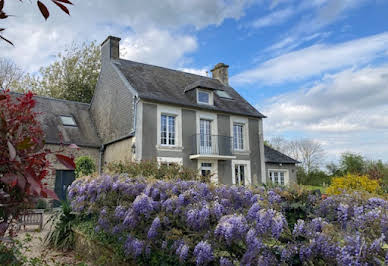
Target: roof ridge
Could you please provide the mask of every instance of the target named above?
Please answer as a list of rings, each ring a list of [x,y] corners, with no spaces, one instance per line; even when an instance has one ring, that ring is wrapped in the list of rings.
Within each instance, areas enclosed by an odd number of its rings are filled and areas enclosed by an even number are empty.
[[[300,163],[300,162],[289,156],[269,146],[265,144],[264,145],[264,146],[274,151],[283,156],[287,157],[287,158],[292,160],[298,163]]]
[[[37,95],[35,93],[33,97],[36,97],[49,100],[53,100],[57,101],[68,102],[73,103],[86,105],[90,106],[90,103],[86,103],[74,101],[62,99],[55,98],[47,96]],[[9,92],[11,93],[21,95],[23,95],[23,93],[12,91]]]
[[[140,62],[120,58],[120,59],[113,61],[120,61],[120,60],[129,62],[138,64],[152,67],[161,68],[163,69],[177,72],[198,77],[205,78],[214,81],[218,82],[224,86],[229,87],[231,87],[223,84],[218,80],[214,78],[206,76],[204,76],[184,71],[171,68],[154,65]]]

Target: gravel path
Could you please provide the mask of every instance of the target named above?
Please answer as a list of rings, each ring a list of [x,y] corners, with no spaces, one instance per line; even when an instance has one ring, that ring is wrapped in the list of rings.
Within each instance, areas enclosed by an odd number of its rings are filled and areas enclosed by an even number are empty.
[[[44,226],[43,230],[39,233],[38,226],[27,226],[25,230],[22,228],[18,235],[18,240],[25,242],[24,246],[27,248],[23,254],[29,258],[39,258],[42,262],[37,265],[89,265],[77,259],[73,252],[63,252],[47,248],[43,242],[45,237],[49,230],[50,226],[49,224],[45,224],[49,217],[46,213],[44,216]]]

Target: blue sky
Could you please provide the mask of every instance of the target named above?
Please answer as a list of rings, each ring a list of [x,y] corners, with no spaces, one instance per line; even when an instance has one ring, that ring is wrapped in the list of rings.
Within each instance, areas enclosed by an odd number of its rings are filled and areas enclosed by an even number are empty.
[[[335,160],[342,152],[349,151],[360,153],[371,159],[382,159],[388,161],[388,49],[388,1],[384,0],[228,0],[149,0],[107,1],[99,0],[89,1],[74,0],[70,18],[50,4],[52,17],[45,23],[33,3],[15,1],[7,3],[5,10],[17,16],[7,20],[5,35],[15,42],[16,47],[10,47],[1,42],[0,56],[10,57],[28,72],[33,72],[55,60],[55,55],[73,42],[87,42],[95,40],[99,43],[108,35],[121,36],[121,56],[132,60],[174,68],[204,75],[219,61],[230,65],[230,84],[253,105],[268,117],[265,121],[265,137],[282,136],[289,139],[306,137],[321,142],[326,152],[326,161]]]

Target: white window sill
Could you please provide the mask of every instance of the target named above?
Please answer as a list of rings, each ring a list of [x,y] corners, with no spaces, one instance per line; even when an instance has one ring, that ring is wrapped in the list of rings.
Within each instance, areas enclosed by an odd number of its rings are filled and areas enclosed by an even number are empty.
[[[233,154],[240,155],[250,155],[250,151],[248,150],[233,150]]]
[[[156,149],[159,151],[171,151],[182,152],[184,148],[181,146],[176,146],[162,145],[158,144],[160,145],[156,145]]]

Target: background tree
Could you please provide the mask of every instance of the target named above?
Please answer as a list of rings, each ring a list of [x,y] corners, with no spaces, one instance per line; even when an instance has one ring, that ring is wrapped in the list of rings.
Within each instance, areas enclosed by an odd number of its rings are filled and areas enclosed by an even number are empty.
[[[275,137],[268,141],[270,146],[279,151],[291,157],[292,158],[301,162],[301,165],[308,175],[312,170],[319,168],[322,163],[324,159],[324,151],[320,143],[309,139],[289,140],[285,139],[282,137]]]
[[[366,164],[364,159],[363,156],[354,153],[346,152],[341,155],[340,163],[340,167],[341,171],[345,174],[349,173],[352,174],[361,174],[365,173],[366,169]]]
[[[67,7],[66,8],[66,4],[71,5],[73,4],[68,0],[51,0],[49,1],[53,3],[57,6],[64,12],[70,15],[70,13]],[[36,1],[38,9],[39,9],[43,17],[47,20],[50,15],[49,11],[45,4],[41,1],[40,0]],[[5,0],[0,0],[0,20],[8,19],[9,15],[5,12]],[[0,28],[0,40],[2,40],[7,42],[12,45],[14,44],[9,40],[4,37],[1,33],[6,29],[4,28]],[[22,0],[18,1],[22,2]],[[7,3],[9,2],[8,0]]]
[[[5,58],[0,58],[0,88],[4,90],[11,89],[12,89],[19,86],[18,85],[22,80],[24,76],[24,73],[21,68],[14,63],[11,59]]]
[[[26,87],[33,90],[36,94],[57,98],[88,103],[91,101],[98,78],[101,66],[100,57],[100,49],[94,41],[93,43],[78,45],[74,44],[62,53],[58,54],[58,60],[46,67],[41,68],[38,76],[34,77],[30,76],[27,82]]]

